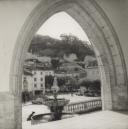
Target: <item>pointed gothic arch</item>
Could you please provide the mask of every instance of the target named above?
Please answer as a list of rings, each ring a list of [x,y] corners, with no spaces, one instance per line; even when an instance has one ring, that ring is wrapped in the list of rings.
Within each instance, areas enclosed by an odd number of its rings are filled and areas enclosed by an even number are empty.
[[[14,104],[15,112],[15,120],[17,121],[21,121],[21,106],[17,106],[20,104],[21,105],[21,78],[23,67],[23,63],[25,58],[25,54],[27,51],[33,37],[36,32],[45,21],[51,16],[58,12],[64,11],[76,20],[81,26],[86,33],[90,40],[92,44],[93,43],[96,48],[96,53],[100,68],[102,76],[102,91],[103,109],[108,110],[116,110],[123,109],[127,106],[121,101],[122,97],[119,92],[122,90],[122,87],[127,85],[127,76],[125,63],[123,55],[118,38],[109,20],[102,10],[93,0],[58,0],[50,1],[50,0],[45,4],[45,0],[42,0],[37,6],[31,13],[26,20],[18,36],[13,56],[10,74],[10,89],[15,99],[15,106]]]

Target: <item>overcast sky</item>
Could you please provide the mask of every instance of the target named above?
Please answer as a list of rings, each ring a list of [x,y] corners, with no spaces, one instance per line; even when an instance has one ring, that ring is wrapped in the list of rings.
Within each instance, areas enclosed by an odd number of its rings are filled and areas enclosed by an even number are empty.
[[[80,39],[85,41],[86,39],[88,42],[88,39],[85,33],[78,23],[70,16],[66,13],[65,12],[61,12],[59,13],[58,13],[49,18],[41,27],[38,31],[37,34],[46,35],[48,35],[54,38],[56,38],[60,39],[60,35],[63,34],[72,34],[76,36]]]

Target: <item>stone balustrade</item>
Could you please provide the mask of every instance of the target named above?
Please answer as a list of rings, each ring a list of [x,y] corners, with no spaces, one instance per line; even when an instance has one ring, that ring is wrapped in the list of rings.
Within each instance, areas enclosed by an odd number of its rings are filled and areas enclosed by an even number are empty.
[[[65,106],[63,112],[70,113],[83,113],[87,112],[94,111],[102,109],[102,103],[101,99],[96,99],[94,100],[86,101],[84,102],[72,103]]]

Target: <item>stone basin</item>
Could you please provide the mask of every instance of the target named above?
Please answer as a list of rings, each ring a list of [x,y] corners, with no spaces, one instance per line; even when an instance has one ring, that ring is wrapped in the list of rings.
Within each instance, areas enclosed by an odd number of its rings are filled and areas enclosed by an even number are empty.
[[[44,113],[46,114],[42,114],[34,115],[31,120],[31,124],[33,125],[42,123],[46,123],[54,120],[51,119],[51,115],[53,114],[49,113]],[[67,113],[62,113],[62,118],[60,119],[65,119],[73,117],[75,117],[73,116],[77,114]]]
[[[48,106],[51,112],[51,119],[52,121],[59,120],[61,119],[62,115],[62,113],[64,106],[68,104],[69,102],[69,100],[63,99],[47,99],[49,100],[45,101],[44,105]]]

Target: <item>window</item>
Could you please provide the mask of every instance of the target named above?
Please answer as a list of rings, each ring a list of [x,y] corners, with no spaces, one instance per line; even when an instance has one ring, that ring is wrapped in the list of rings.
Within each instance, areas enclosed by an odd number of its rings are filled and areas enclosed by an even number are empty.
[[[39,73],[42,75],[42,72]]]
[[[36,77],[35,79],[34,77],[34,81],[37,81]]]
[[[41,84],[41,87],[43,87],[43,84]]]
[[[33,73],[36,74],[36,72]]]
[[[42,78],[39,80],[43,81],[43,78]]]
[[[37,86],[37,84],[34,84],[35,89]]]

